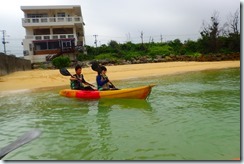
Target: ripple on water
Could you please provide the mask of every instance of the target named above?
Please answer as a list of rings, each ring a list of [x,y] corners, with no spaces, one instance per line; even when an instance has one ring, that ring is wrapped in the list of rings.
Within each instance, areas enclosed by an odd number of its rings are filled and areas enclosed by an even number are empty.
[[[65,98],[58,95],[58,90],[50,90],[35,92],[26,92],[23,94],[16,93],[9,95],[1,96],[0,107],[0,133],[1,137],[0,142],[0,146],[4,146],[14,140],[19,136],[30,129],[37,128],[42,131],[42,135],[36,140],[14,151],[6,156],[5,159],[16,160],[26,159],[35,160],[209,160],[225,160],[240,156],[240,83],[238,70],[229,69],[220,71],[206,71],[181,75],[167,76],[142,80],[131,80],[118,84],[122,87],[131,87],[153,83],[158,83],[152,90],[150,97],[147,101],[128,100],[115,100],[89,101]]]

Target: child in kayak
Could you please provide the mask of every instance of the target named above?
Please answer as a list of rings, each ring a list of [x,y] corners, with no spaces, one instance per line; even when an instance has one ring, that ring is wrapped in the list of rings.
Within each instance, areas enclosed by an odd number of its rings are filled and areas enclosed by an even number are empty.
[[[106,75],[107,70],[105,66],[100,66],[101,72],[98,72],[98,74],[96,78],[98,90],[117,90],[117,88],[111,83]]]
[[[84,76],[85,75],[81,74],[82,70],[82,67],[79,65],[78,64],[75,68],[76,75],[75,73],[70,79],[70,85],[71,89],[76,90],[96,90],[91,87],[95,87],[95,86],[85,81]]]

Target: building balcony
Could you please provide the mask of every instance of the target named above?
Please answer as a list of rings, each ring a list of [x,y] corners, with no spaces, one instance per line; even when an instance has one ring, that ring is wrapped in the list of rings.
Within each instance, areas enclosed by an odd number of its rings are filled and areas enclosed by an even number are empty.
[[[82,18],[83,17],[44,17],[40,18],[22,18],[22,25],[23,27],[32,26],[47,26],[64,25],[68,25],[83,24],[84,25]]]
[[[47,40],[60,39],[64,39],[77,38],[73,35],[75,34],[54,34],[52,35],[28,35],[24,38],[26,39],[35,40]]]

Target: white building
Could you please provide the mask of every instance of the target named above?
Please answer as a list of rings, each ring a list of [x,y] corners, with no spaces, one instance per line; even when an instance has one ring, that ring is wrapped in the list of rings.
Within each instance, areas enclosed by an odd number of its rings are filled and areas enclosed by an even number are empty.
[[[26,33],[25,39],[23,39],[24,54],[24,58],[29,60],[33,63],[43,62],[49,60],[53,56],[58,56],[65,53],[73,53],[75,48],[83,49],[85,39],[84,34],[84,24],[83,20],[80,6],[76,5],[63,5],[61,6],[21,6],[21,9],[24,13],[24,18],[22,18],[22,25],[25,29]]]

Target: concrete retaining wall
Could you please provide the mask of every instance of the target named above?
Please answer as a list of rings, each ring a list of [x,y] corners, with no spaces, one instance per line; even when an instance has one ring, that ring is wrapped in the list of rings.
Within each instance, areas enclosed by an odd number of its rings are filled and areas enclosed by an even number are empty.
[[[27,60],[15,57],[16,56],[7,55],[3,53],[0,53],[0,76],[7,75],[7,74],[12,73],[16,71],[21,71],[30,70],[31,68],[31,64],[30,60]]]

